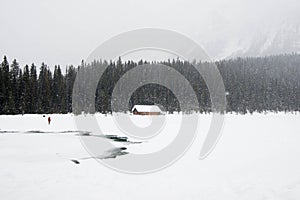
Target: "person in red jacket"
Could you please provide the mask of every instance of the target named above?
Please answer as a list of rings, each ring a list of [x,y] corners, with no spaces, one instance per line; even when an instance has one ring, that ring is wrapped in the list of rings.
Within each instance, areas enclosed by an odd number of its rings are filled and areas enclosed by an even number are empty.
[[[52,118],[48,117],[48,123],[50,126],[51,119]]]

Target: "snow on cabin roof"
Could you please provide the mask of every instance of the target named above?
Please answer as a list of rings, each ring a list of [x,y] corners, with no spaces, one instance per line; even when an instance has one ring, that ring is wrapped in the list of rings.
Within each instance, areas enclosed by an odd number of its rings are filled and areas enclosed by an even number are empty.
[[[132,109],[133,112],[135,109],[139,112],[161,112],[161,110],[158,106],[154,105],[135,105]]]

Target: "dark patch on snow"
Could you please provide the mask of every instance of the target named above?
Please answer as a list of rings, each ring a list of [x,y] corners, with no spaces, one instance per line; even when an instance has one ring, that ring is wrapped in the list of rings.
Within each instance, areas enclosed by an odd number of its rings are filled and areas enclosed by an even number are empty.
[[[77,160],[72,159],[71,161],[76,164],[80,164],[81,163]]]
[[[129,142],[128,139],[128,137],[122,137],[115,135],[106,135],[105,137],[109,139],[113,140],[117,142]]]
[[[66,133],[72,133],[85,134],[90,132],[82,131],[83,132],[79,131],[74,131],[70,130],[64,131],[52,131],[54,132],[49,131],[33,130],[24,132],[25,133],[35,133],[39,134],[44,133],[51,133],[51,134],[55,133],[53,134],[57,133],[55,134]]]
[[[118,148],[114,148],[106,151],[101,155],[97,156],[87,157],[76,159],[70,159],[70,161],[76,164],[80,164],[80,162],[79,160],[96,159],[115,159],[116,157],[128,154],[130,154],[124,150],[128,150],[127,149],[126,147],[116,147]]]
[[[98,159],[113,159],[117,157],[117,156],[121,156],[123,155],[130,154],[124,150],[128,150],[127,149],[126,147],[123,147],[119,148],[115,148],[111,150],[105,152],[109,154],[108,155],[104,155]]]
[[[128,154],[128,152],[124,151],[128,149],[125,147],[118,147],[116,148],[115,148],[105,151],[102,155],[94,157],[93,158],[98,159],[102,159],[117,158],[115,157],[120,156]]]
[[[82,136],[91,136],[90,132],[86,131],[76,131],[79,133],[75,135]]]
[[[0,133],[19,133],[19,131],[0,131]]]
[[[136,142],[128,140],[128,137],[121,136],[115,135],[99,135],[91,134],[88,132],[86,133],[79,133],[78,136],[84,136],[99,137],[108,139],[112,140],[116,142],[120,142],[134,144],[138,144],[143,142]]]
[[[46,132],[37,130],[31,130],[33,131],[28,131],[25,133],[48,133],[50,132]]]
[[[68,130],[66,131],[62,131],[58,133],[80,133],[82,131],[74,131]],[[84,131],[84,133],[85,133],[85,132]]]

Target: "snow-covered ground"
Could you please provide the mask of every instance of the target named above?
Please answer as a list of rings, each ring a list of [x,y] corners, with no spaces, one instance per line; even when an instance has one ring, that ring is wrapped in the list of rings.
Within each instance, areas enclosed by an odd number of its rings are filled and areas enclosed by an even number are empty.
[[[227,114],[221,138],[213,152],[205,160],[198,160],[199,153],[211,120],[211,115],[200,115],[200,121],[199,134],[192,146],[182,158],[170,167],[156,173],[143,175],[135,175],[123,174],[112,170],[102,165],[94,159],[82,159],[78,165],[69,160],[90,157],[81,143],[72,115],[51,115],[52,121],[49,126],[47,120],[48,115],[0,116],[0,198],[5,200],[14,199],[102,199],[179,199],[221,199],[240,200],[247,199],[251,200],[262,199],[300,199],[300,114],[279,114],[265,114],[243,115]],[[166,115],[165,131],[147,142],[133,144],[117,142],[120,146],[125,146],[129,152],[136,152],[156,150],[163,148],[176,133],[180,119],[180,115]],[[97,115],[98,122],[105,134],[112,135],[124,136],[115,125],[111,116]],[[134,117],[137,124],[149,123],[149,117]]]

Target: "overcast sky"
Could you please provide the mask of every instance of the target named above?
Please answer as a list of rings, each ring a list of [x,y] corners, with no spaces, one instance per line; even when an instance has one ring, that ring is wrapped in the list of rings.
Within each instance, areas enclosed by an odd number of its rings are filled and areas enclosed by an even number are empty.
[[[64,66],[70,64],[78,65],[81,59],[85,59],[99,44],[113,36],[122,32],[139,28],[150,27],[170,29],[182,33],[203,44],[208,40],[217,40],[221,37],[236,37],[261,31],[270,27],[276,26],[286,19],[299,20],[299,0],[174,0],[122,0],[118,1],[114,0],[105,1],[97,0],[86,0],[82,1],[68,0],[0,0],[1,4],[0,15],[0,57],[7,55],[10,61],[15,57],[21,65],[35,63],[39,66],[43,61],[49,65],[60,64]]]

